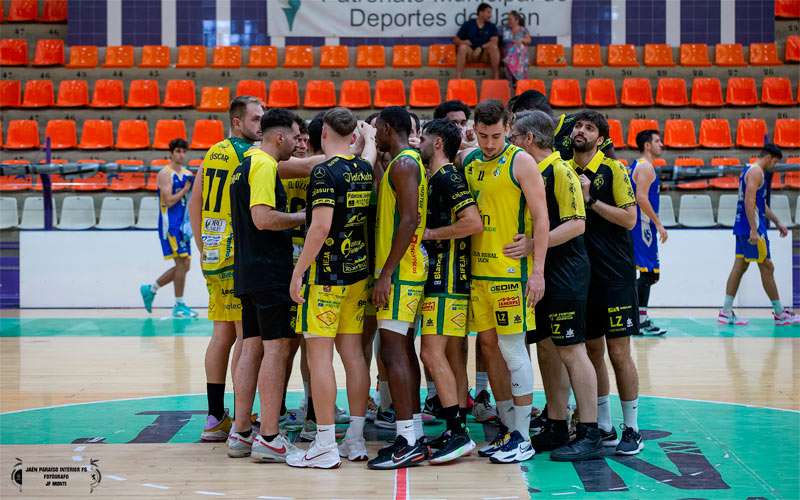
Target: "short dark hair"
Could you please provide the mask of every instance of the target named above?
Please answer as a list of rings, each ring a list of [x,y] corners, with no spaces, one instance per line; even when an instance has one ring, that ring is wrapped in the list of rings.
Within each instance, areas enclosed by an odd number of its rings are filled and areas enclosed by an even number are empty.
[[[379,115],[379,119],[387,123],[395,132],[404,134],[407,136],[411,134],[411,121],[412,119],[409,112],[405,108],[398,106],[390,106],[382,110]]]
[[[514,97],[510,100],[508,105],[511,111],[515,114],[524,111],[540,110],[552,116],[552,109],[549,104],[547,97],[539,91],[533,90],[527,90],[519,95]]]
[[[322,150],[321,141],[321,137],[324,120],[325,111],[321,111],[314,116],[308,125],[309,143],[312,152],[316,153]]]
[[[483,11],[488,8],[491,9],[491,5],[485,2],[481,2],[477,8],[477,13],[481,13]]]
[[[481,102],[475,107],[474,114],[474,120],[476,124],[479,123],[486,125],[493,125],[502,121],[503,125],[507,125],[510,117],[508,112],[500,100],[487,100]]]
[[[176,138],[169,142],[168,146],[170,153],[173,153],[175,149],[180,148],[185,149],[183,150],[188,150],[189,146],[188,142],[182,138]]]
[[[323,121],[336,132],[339,136],[346,136],[352,134],[357,125],[357,121],[354,115],[349,109],[342,107],[336,107],[327,111],[324,115]]]
[[[459,150],[462,138],[460,128],[455,123],[444,118],[439,118],[427,122],[421,132],[426,135],[432,135],[442,138],[444,145],[444,151],[449,161],[453,162]]]
[[[308,132],[307,125],[304,119],[297,115],[295,115],[294,122],[298,124],[298,127],[301,134],[307,134]]]
[[[644,152],[645,145],[653,140],[653,137],[659,135],[659,131],[654,129],[647,129],[639,132],[636,136],[635,140],[637,147],[640,152]]]
[[[777,145],[773,143],[766,143],[761,150],[759,154],[760,157],[768,156],[768,155],[773,157],[779,159],[779,160],[783,158],[783,154],[781,149]]]
[[[519,11],[513,10],[508,13],[508,17],[513,17],[512,16],[516,18],[520,26],[523,27],[525,26],[525,18],[518,12]]]
[[[434,119],[446,118],[447,114],[451,112],[457,112],[459,111],[464,112],[466,119],[469,119],[471,113],[469,108],[463,101],[457,100],[448,100],[436,107],[433,114]]]
[[[257,98],[253,96],[246,95],[242,95],[234,98],[231,102],[229,109],[229,118],[232,120],[234,117],[241,118],[247,106],[252,103],[256,104],[261,105],[261,101]]]
[[[408,111],[410,116],[414,122],[414,127],[412,128],[416,128],[418,134],[419,133],[421,132],[421,122],[419,117],[416,113]]]
[[[599,130],[599,135],[606,139],[609,139],[609,127],[607,119],[597,111],[584,109],[575,114],[574,124],[580,121],[587,121],[593,124]]]
[[[295,121],[296,114],[288,110],[280,108],[271,108],[261,117],[261,131],[265,132],[270,129],[282,127],[291,129]]]
[[[368,124],[371,124],[372,121],[380,115],[380,112],[374,112],[366,117],[364,121]]]

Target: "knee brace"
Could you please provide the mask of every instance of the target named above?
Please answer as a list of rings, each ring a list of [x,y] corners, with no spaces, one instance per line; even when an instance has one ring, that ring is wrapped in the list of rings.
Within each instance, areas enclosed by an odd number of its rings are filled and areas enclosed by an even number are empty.
[[[511,383],[512,395],[517,397],[532,394],[534,385],[532,364],[527,351],[524,334],[517,334],[515,335],[497,335],[499,348],[510,373]]]
[[[660,273],[646,272],[640,272],[638,280],[647,286],[651,286],[655,284],[659,281]]]

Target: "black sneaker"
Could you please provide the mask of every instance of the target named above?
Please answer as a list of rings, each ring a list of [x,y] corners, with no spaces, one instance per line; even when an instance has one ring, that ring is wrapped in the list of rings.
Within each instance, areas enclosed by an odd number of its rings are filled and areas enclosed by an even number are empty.
[[[583,425],[579,425],[576,438],[567,444],[552,451],[550,455],[551,460],[565,462],[588,460],[603,457],[603,447],[601,439],[601,431],[595,427],[587,427]]]
[[[538,434],[543,431],[546,427],[548,419],[547,414],[547,406],[545,406],[541,412],[536,416],[530,420],[529,429],[532,435]],[[535,447],[536,450],[540,449]]]
[[[432,448],[434,441],[443,440],[437,445],[438,450],[430,456],[430,462],[433,464],[440,464],[452,461],[463,456],[467,456],[475,449],[476,445],[467,432],[463,432],[453,433],[448,430],[430,444]]]
[[[640,323],[638,334],[641,335],[651,335],[658,336],[666,334],[667,332],[666,330],[655,325],[650,319],[649,319],[645,321]]]
[[[619,442],[618,436],[615,428],[612,427],[610,431],[606,431],[600,428],[599,429],[601,441],[603,446],[610,447],[615,447]]]
[[[396,415],[394,410],[391,407],[386,409],[379,409],[376,415],[376,418],[374,424],[377,427],[385,429],[390,429],[394,430],[396,427]]]
[[[442,409],[442,406],[438,395],[433,396],[433,397],[426,399],[422,412],[426,414],[430,415],[437,419],[440,418],[440,414]]]
[[[539,433],[531,437],[531,441],[532,445],[537,452],[547,451],[551,451],[566,445],[570,441],[568,432],[565,424],[563,429],[557,430],[550,420],[545,425],[544,429]]]
[[[391,447],[391,453],[380,455],[366,463],[369,469],[378,470],[389,470],[409,467],[417,465],[425,460],[428,455],[428,447],[419,441],[410,446],[403,436],[398,436]]]
[[[633,429],[622,424],[621,428],[622,430],[622,437],[616,447],[615,453],[619,455],[637,455],[644,447],[643,439],[641,434]]]

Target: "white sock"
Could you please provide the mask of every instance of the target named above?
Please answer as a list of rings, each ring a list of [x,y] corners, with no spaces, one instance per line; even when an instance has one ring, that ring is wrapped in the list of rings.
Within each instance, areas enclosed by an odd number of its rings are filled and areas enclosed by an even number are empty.
[[[723,309],[726,313],[730,313],[732,310],[732,308],[734,300],[734,296],[729,295],[725,295]]]
[[[630,401],[621,401],[623,416],[624,425],[633,429],[638,432],[638,398]]]
[[[783,311],[784,309],[780,300],[772,300],[771,303],[773,307],[773,310],[776,315],[780,315]]]
[[[160,287],[157,282],[154,282],[154,283],[150,285],[151,291],[154,293],[156,293]]]
[[[514,413],[515,428],[524,439],[528,439],[530,434],[530,423],[532,407],[532,403],[528,405],[513,405]]]
[[[430,399],[434,397],[438,394],[435,383],[432,378],[430,378],[426,377],[427,394],[426,399]]]
[[[611,421],[610,412],[609,395],[603,396],[598,396],[597,400],[598,402],[598,427],[602,430],[608,432],[612,429],[612,425]]]
[[[396,420],[396,429],[397,435],[404,437],[407,442],[408,443],[413,446],[416,441],[416,435],[414,421],[413,419],[411,420]]]
[[[514,411],[513,400],[505,400],[503,401],[497,401],[497,409],[498,417],[503,425],[505,425],[508,429],[512,430],[515,428]]]
[[[359,438],[363,437],[363,432],[365,421],[365,416],[350,416],[350,424],[346,432],[345,439],[352,439]]]
[[[180,297],[176,296],[175,298],[176,304],[183,305],[185,304],[183,297]]]
[[[319,425],[318,423],[317,428],[316,441],[321,447],[325,447],[327,448],[335,445],[335,424],[325,425]]]
[[[476,372],[476,395],[483,391],[488,389],[488,376],[487,372]]]
[[[389,385],[387,381],[379,380],[380,408],[384,410],[388,409],[392,405],[392,400],[389,388]]]
[[[413,416],[414,428],[415,436],[415,441],[420,438],[424,437],[423,423],[422,418],[422,413],[414,413]]]
[[[645,307],[640,307],[639,310],[639,316],[640,322],[644,322],[648,319],[648,315],[647,308]]]

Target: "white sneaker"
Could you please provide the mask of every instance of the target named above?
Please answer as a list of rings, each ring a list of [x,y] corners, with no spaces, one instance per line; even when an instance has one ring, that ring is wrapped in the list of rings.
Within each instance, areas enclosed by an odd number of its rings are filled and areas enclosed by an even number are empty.
[[[250,436],[246,437],[235,431],[232,431],[228,437],[226,442],[228,450],[227,453],[230,458],[243,458],[251,455],[251,450],[253,442],[253,438],[254,434],[251,432]]]
[[[347,411],[336,406],[335,409],[335,424],[348,424],[350,420],[350,417]]]
[[[338,447],[338,452],[341,457],[346,457],[348,460],[358,462],[367,460],[368,456],[365,444],[365,440],[362,436],[358,438],[345,438]]]
[[[780,314],[773,313],[774,322],[776,326],[786,326],[791,325],[800,324],[800,315],[796,314],[787,308],[783,310]]]
[[[519,432],[515,430],[511,434],[508,442],[502,447],[491,455],[490,460],[492,463],[503,464],[522,462],[528,460],[534,456],[535,452],[530,440],[522,436]]]
[[[271,442],[268,443],[260,434],[255,437],[252,445],[251,458],[256,462],[285,462],[288,456],[300,450],[285,438],[284,434],[280,434]]]
[[[497,419],[497,410],[491,405],[489,393],[484,390],[476,396],[472,410],[473,415],[476,421],[482,423],[492,421]]]
[[[316,439],[304,454],[301,450],[286,457],[286,463],[290,466],[304,468],[314,468],[329,469],[338,468],[341,464],[340,454],[334,442],[333,446],[325,448],[320,447]]]

